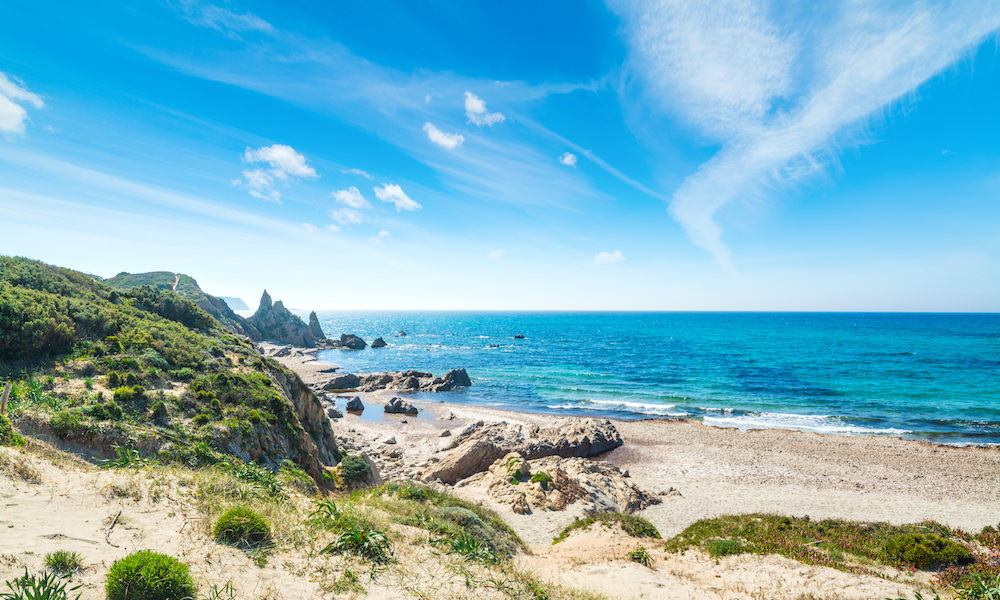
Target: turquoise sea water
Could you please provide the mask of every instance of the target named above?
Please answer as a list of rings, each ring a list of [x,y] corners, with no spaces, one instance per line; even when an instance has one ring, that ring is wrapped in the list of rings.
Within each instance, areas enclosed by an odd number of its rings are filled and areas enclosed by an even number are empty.
[[[883,434],[957,444],[1000,444],[1000,314],[772,313],[573,313],[329,312],[318,315],[325,332],[332,337],[344,332],[357,333],[369,342],[381,335],[390,345],[385,349],[356,351],[326,350],[320,357],[351,372],[416,369],[440,374],[451,368],[466,367],[475,384],[467,390],[431,397],[455,402],[549,413],[634,418],[684,416],[722,427],[791,429],[847,434]],[[410,335],[393,337],[401,329]]]

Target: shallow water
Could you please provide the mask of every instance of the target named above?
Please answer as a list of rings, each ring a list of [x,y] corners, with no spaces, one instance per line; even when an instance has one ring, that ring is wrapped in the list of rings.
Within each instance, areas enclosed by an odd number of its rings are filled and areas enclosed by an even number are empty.
[[[540,412],[620,417],[685,416],[713,425],[746,428],[766,427],[849,434],[883,434],[961,444],[1000,443],[1000,314],[785,313],[571,313],[329,312],[318,315],[326,334],[355,333],[370,341],[381,335],[390,344],[386,349],[321,352],[321,358],[353,372],[417,369],[441,374],[451,368],[465,367],[474,381],[472,388],[433,399]],[[398,330],[406,330],[407,337],[393,337]]]

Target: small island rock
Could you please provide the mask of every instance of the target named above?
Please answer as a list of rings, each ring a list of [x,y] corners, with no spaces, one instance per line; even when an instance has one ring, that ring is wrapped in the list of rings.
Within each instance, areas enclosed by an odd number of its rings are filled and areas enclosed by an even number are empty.
[[[377,337],[371,344],[372,349],[385,347],[388,345],[387,344],[382,337]]]
[[[393,397],[384,407],[384,412],[388,414],[402,414],[414,416],[418,414],[418,409],[411,404],[398,397]]]
[[[360,398],[356,396],[347,402],[346,407],[347,412],[355,412],[359,413],[364,411],[364,406]]]

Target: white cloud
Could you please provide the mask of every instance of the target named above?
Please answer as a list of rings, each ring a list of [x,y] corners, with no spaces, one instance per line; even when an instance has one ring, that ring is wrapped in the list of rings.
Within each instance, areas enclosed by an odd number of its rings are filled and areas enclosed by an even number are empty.
[[[372,175],[361,169],[357,168],[352,168],[348,169],[340,170],[343,174],[355,175],[363,177],[369,180],[373,179]]]
[[[505,116],[501,113],[497,112],[493,113],[488,112],[485,101],[472,93],[467,91],[465,93],[465,111],[469,122],[479,126],[490,126],[505,121]]]
[[[495,249],[488,252],[486,258],[489,260],[499,260],[503,258],[507,254],[507,250],[503,249]]]
[[[450,134],[442,131],[435,126],[431,122],[426,122],[423,127],[423,131],[427,134],[428,139],[432,142],[441,147],[450,150],[454,149],[462,144],[465,139],[463,135],[454,133]]]
[[[426,94],[424,98],[424,103],[426,104],[430,104],[432,100],[432,96],[430,94]]]
[[[651,114],[632,115],[633,128],[655,131],[657,115],[670,115],[686,121],[723,148],[682,183],[670,200],[670,211],[694,243],[710,251],[721,264],[730,265],[730,251],[722,241],[716,214],[731,201],[766,194],[775,185],[790,185],[821,173],[840,148],[856,142],[867,119],[880,115],[959,59],[1000,26],[1000,7],[995,0],[981,3],[893,4],[863,3],[812,11],[776,11],[755,0],[735,0],[720,3],[685,1],[651,3],[637,0],[614,0],[613,7],[622,15],[629,49],[628,80],[638,82],[640,98],[623,98],[629,106],[649,108]]]
[[[370,203],[363,196],[357,188],[352,186],[346,189],[333,192],[332,194],[336,201],[349,207],[357,209],[365,209],[371,207]]]
[[[211,4],[202,4],[189,0],[182,0],[180,5],[188,21],[196,25],[210,28],[225,33],[231,37],[239,38],[238,33],[255,31],[268,34],[273,33],[273,26],[263,19],[251,13],[239,13]]]
[[[621,250],[616,250],[611,252],[603,251],[597,254],[594,259],[594,262],[598,264],[613,264],[621,262],[625,260],[625,256]]]
[[[400,186],[396,184],[383,183],[380,187],[375,187],[374,192],[376,196],[380,201],[393,203],[398,211],[411,211],[421,209],[421,205],[407,196]]]
[[[558,159],[560,163],[567,166],[574,167],[577,165],[578,159],[576,155],[570,152],[566,152],[560,155]]]
[[[308,233],[313,234],[317,233],[318,232],[318,228],[314,225],[310,223],[303,223],[302,226]]]
[[[390,232],[384,229],[383,229],[378,232],[378,234],[370,239],[371,243],[381,243],[389,240],[393,237]]]
[[[336,208],[329,211],[329,216],[334,220],[343,225],[354,225],[364,222],[364,214],[359,210],[351,208]]]
[[[243,171],[244,181],[251,195],[262,200],[281,203],[281,193],[274,187],[277,181],[287,182],[293,178],[318,178],[318,175],[312,167],[307,164],[305,157],[297,152],[290,146],[277,144],[256,149],[246,149],[242,158],[245,163],[267,163],[271,168],[266,170],[259,168]]]
[[[10,79],[5,73],[0,72],[0,132],[7,134],[23,134],[25,130],[25,123],[27,119],[27,111],[22,104],[28,104],[40,110],[45,105],[39,96],[31,92],[19,81]]]

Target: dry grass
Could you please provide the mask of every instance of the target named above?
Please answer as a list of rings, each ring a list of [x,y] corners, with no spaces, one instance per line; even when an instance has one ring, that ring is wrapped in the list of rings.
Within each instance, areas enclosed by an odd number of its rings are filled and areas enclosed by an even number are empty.
[[[11,478],[17,480],[36,485],[41,484],[43,480],[41,472],[37,469],[34,463],[24,452],[8,448],[0,448],[0,474]]]

